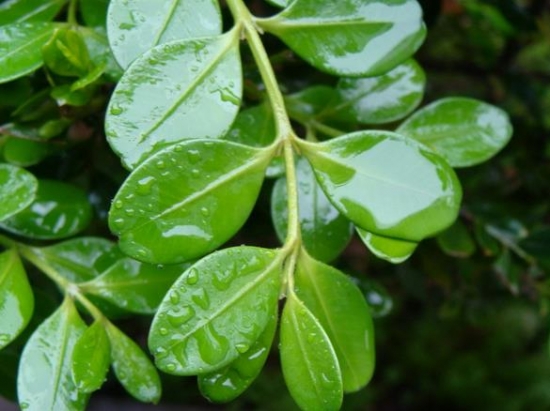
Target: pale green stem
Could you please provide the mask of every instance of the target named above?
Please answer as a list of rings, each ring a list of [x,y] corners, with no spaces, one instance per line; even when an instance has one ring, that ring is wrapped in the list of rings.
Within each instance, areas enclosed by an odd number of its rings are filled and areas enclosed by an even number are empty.
[[[67,17],[67,22],[73,27],[78,25],[77,16],[77,4],[78,0],[70,0],[69,5]]]
[[[326,125],[322,123],[316,121],[312,121],[308,124],[316,130],[328,136],[333,138],[341,136],[347,133],[345,133],[345,132]]]

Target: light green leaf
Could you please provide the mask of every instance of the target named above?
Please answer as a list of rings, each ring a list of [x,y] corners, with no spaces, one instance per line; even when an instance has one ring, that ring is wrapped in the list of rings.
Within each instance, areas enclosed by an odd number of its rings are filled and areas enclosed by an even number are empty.
[[[283,375],[288,388],[292,396],[303,411],[339,410],[342,404],[343,392],[342,377],[336,354],[327,334],[320,323],[299,299],[292,292],[288,297],[283,310],[280,331],[280,352]]]
[[[512,127],[508,115],[498,107],[473,99],[456,97],[442,99],[422,108],[405,121],[397,130],[401,134],[419,141],[433,149],[446,159],[454,167],[466,167],[476,165],[489,159],[501,150],[510,140],[512,133]]]
[[[58,14],[61,9],[67,2],[67,0],[5,0],[0,3],[0,26],[11,24],[18,22],[43,22],[52,20]]]
[[[344,392],[352,392],[361,389],[370,381],[374,370],[375,356],[374,328],[368,306],[362,294],[355,284],[346,276],[334,268],[315,260],[303,252],[300,257],[295,275],[296,294],[315,318],[317,319],[329,338],[338,359],[341,370]]]
[[[336,2],[332,0],[295,0],[290,6],[275,16],[257,21],[261,28],[279,37],[295,52],[318,69],[340,76],[371,76],[381,74],[391,69],[411,56],[423,42],[426,30],[422,20],[422,10],[416,0],[341,0]]]
[[[305,158],[300,157],[296,164],[298,199],[298,211],[303,243],[308,252],[317,259],[324,261],[334,260],[348,244],[353,232],[352,225],[332,204],[328,199],[317,182],[311,167]],[[274,184],[271,202],[271,215],[278,237],[283,242],[287,236],[288,214],[288,207],[287,182],[286,177],[282,177]]]
[[[203,396],[214,402],[228,402],[233,400],[243,393],[252,383],[259,374],[267,359],[272,344],[276,329],[278,316],[276,310],[270,318],[266,327],[256,342],[249,349],[238,356],[236,360],[231,363],[226,367],[208,374],[200,375],[198,377],[199,388]],[[244,351],[246,347],[242,346],[240,351]]]
[[[15,249],[0,253],[0,350],[16,338],[26,327],[32,315],[34,308],[34,297],[26,275],[25,270]]]
[[[127,392],[140,401],[156,403],[160,400],[162,388],[159,376],[154,366],[150,360],[140,347],[131,339],[112,324],[108,323],[106,329],[110,341],[112,366],[116,376]]]
[[[271,154],[270,149],[261,150],[221,140],[192,140],[168,148],[158,153],[139,166],[122,185],[113,202],[109,216],[109,224],[113,232],[120,237],[119,247],[130,256],[145,262],[167,264],[187,261],[201,256],[217,248],[237,232],[250,214],[258,195]],[[236,208],[233,199],[237,192],[239,204]]]
[[[60,308],[38,327],[27,342],[22,354],[19,367],[18,382],[18,397],[21,408],[30,411],[42,411],[46,410],[65,411],[73,411],[84,410],[89,396],[78,391],[73,381],[71,370],[73,348],[79,338],[85,330],[86,326],[79,316],[71,299],[66,298]]]
[[[20,23],[0,26],[0,83],[4,83],[23,76],[32,72],[42,66],[43,62],[41,50],[42,46],[52,34],[55,28],[55,24],[47,22],[35,22],[33,23]]]
[[[191,267],[174,284],[162,302],[153,321],[149,337],[149,346],[155,357],[157,367],[163,371],[178,375],[189,375],[213,372],[237,359],[241,353],[248,350],[259,337],[266,326],[277,304],[283,255],[270,250],[252,247],[238,247],[218,251],[204,258]]]
[[[242,93],[242,79],[238,31],[234,30],[221,36],[173,42],[155,47],[136,60],[120,80],[111,98],[106,117],[106,134],[113,150],[121,156],[124,163],[128,168],[133,168],[154,152],[172,143],[194,138],[221,138],[229,128],[235,117],[240,106]]]
[[[465,225],[458,219],[455,223],[446,230],[439,234],[436,239],[439,246],[445,253],[454,257],[463,258],[469,257],[476,251],[476,245],[470,233]]]
[[[93,29],[88,27],[80,27],[78,31],[82,34],[92,61],[97,66],[101,66],[105,65],[105,74],[108,79],[112,81],[117,81],[121,78],[123,71],[116,61],[109,46],[107,37],[104,29],[100,27],[97,27]]]
[[[108,11],[107,20],[107,27],[111,46],[120,65],[125,69],[141,54],[158,45],[176,40],[190,39],[211,36],[220,34],[222,30],[222,22],[218,2],[214,0],[111,0]]]
[[[102,322],[95,321],[91,326],[86,329],[75,344],[72,356],[72,376],[78,391],[84,393],[90,393],[99,389],[105,381],[110,363],[110,343],[106,331]]]
[[[45,142],[25,139],[17,138],[9,138],[5,143],[3,149],[3,156],[6,161],[14,165],[25,167],[34,165],[40,162],[52,152],[52,147]]]
[[[312,165],[318,181],[328,197],[338,209],[358,227],[382,236],[417,242],[450,226],[458,214],[462,192],[459,182],[454,172],[443,159],[423,146],[396,133],[381,131],[360,131],[322,143],[314,144],[302,140],[298,142],[303,153]]]
[[[29,172],[16,166],[5,164],[0,164],[0,198],[2,198],[0,205],[0,221],[9,218],[14,215],[23,210],[31,204],[35,198],[38,185],[36,178]]]
[[[418,245],[418,243],[399,239],[385,237],[357,228],[357,232],[363,242],[374,255],[380,258],[395,264],[401,263],[409,258],[413,253]]]
[[[93,27],[98,27],[96,26],[104,27],[106,26],[107,12],[109,0],[80,0],[78,7],[84,22],[86,26]]]
[[[45,65],[54,73],[63,76],[68,76],[81,77],[85,75],[93,69],[89,54],[85,43],[82,34],[78,31],[68,27],[57,27],[54,31],[51,37],[42,47],[42,53]]]
[[[224,138],[227,140],[238,143],[255,147],[265,147],[274,142],[276,135],[276,130],[275,121],[273,116],[273,112],[268,104],[262,104],[257,106],[249,108],[240,112],[237,116],[234,122]]]

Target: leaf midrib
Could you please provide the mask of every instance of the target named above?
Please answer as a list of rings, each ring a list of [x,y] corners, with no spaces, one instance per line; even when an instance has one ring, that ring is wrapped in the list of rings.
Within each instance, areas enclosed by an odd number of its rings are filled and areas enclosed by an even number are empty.
[[[25,48],[28,47],[34,43],[40,42],[46,37],[50,34],[50,29],[53,27],[48,26],[44,26],[41,30],[47,30],[38,35],[38,37],[33,37],[29,40],[28,38],[23,40],[25,41],[18,47],[8,52],[1,55],[0,58],[0,64],[5,64],[13,55],[18,53]]]

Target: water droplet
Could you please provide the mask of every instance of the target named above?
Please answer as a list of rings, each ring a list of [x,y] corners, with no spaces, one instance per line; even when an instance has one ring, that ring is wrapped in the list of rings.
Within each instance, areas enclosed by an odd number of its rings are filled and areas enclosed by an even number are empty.
[[[201,208],[201,213],[204,217],[208,217],[210,214],[210,212],[208,208],[204,207]]]
[[[160,335],[165,336],[168,334],[168,330],[167,329],[163,327],[164,328],[160,328],[159,331]]]
[[[189,285],[193,285],[197,283],[198,281],[198,270],[194,268],[191,268],[188,273],[187,276],[187,280],[186,280]]]
[[[114,204],[114,207],[117,209],[121,209],[123,206],[123,202],[121,200],[117,200]]]
[[[180,297],[178,292],[174,290],[170,291],[169,297],[172,304],[176,305],[177,304],[180,302]]]
[[[239,343],[235,345],[236,350],[241,354],[243,354],[247,352],[250,348],[251,347],[247,344],[243,343]]]
[[[194,177],[199,177],[200,175],[200,171],[198,169],[195,169],[191,170],[191,175]]]
[[[201,158],[201,154],[199,150],[188,150],[187,153],[188,159],[191,164],[196,164]]]
[[[137,187],[136,192],[141,195],[147,195],[151,193],[153,185],[154,185],[156,181],[155,177],[151,176],[150,176],[140,179],[137,183]]]
[[[207,310],[209,308],[210,304],[210,300],[207,293],[206,292],[203,288],[200,288],[192,294],[191,298],[193,302],[203,309],[203,310]]]
[[[229,342],[227,338],[218,334],[210,324],[209,324],[196,332],[195,337],[197,341],[200,355],[205,362],[211,364],[217,364],[225,359],[226,356],[229,349]]]
[[[175,146],[174,149],[175,152],[181,152],[183,151],[183,147],[182,146],[178,144],[178,145]]]
[[[178,310],[173,310],[167,313],[167,319],[170,324],[175,327],[180,327],[191,319],[196,314],[193,308],[189,306],[185,306]]]
[[[228,289],[236,274],[236,270],[234,265],[231,267],[226,267],[221,269],[216,272],[212,280],[214,285],[218,290],[223,291]]]
[[[162,160],[158,160],[155,164],[155,166],[159,169],[164,169],[166,166],[165,162]]]
[[[29,408],[29,403],[25,402],[22,402],[19,404],[21,409],[25,409]]]
[[[135,210],[131,208],[127,208],[125,211],[126,215],[131,217],[135,215]]]
[[[116,116],[122,114],[124,110],[119,106],[114,105],[110,108],[109,112],[111,115],[115,115]]]
[[[114,228],[120,228],[124,226],[125,220],[122,218],[118,218],[113,221]]]
[[[168,372],[172,372],[175,371],[176,367],[177,366],[173,363],[170,363],[166,365],[166,369]]]
[[[137,250],[136,254],[138,258],[145,258],[147,254],[148,253],[144,250],[142,249],[138,249],[140,250]]]

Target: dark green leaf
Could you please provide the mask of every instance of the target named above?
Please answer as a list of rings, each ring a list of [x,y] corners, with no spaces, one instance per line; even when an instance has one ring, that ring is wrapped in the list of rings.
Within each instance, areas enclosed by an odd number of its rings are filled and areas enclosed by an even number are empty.
[[[290,48],[315,67],[333,74],[342,76],[379,75],[391,69],[411,56],[423,42],[426,30],[422,20],[422,11],[416,0],[394,0],[390,1],[372,0],[295,0],[290,6],[274,17],[257,20],[260,27],[280,37]]]
[[[315,118],[325,111],[332,109],[338,98],[338,94],[334,88],[326,86],[313,86],[297,93],[292,94],[285,97],[285,104],[291,117],[300,121],[306,123]]]
[[[293,0],[267,0],[267,2],[275,6],[282,7],[280,8],[288,6]]]
[[[32,315],[34,307],[34,297],[26,275],[25,270],[16,251],[14,250],[8,250],[0,254],[0,350],[16,338],[26,327]]]
[[[7,349],[0,350],[0,381],[3,381],[0,385],[0,395],[6,399],[15,403],[17,402],[17,380],[19,357],[20,357],[19,352],[8,347]]]
[[[211,36],[220,34],[222,29],[221,17],[218,2],[214,0],[159,0],[151,2],[150,0],[111,0],[107,17],[107,24],[111,46],[120,65],[125,69],[141,54],[158,45],[172,41]]]
[[[358,285],[364,295],[373,317],[376,318],[384,317],[390,314],[394,305],[392,297],[386,288],[382,284],[370,279],[366,279],[363,275]]]
[[[87,46],[90,57],[95,66],[105,66],[104,72],[110,81],[118,81],[122,75],[123,71],[118,64],[109,46],[107,37],[104,29],[99,27],[93,29],[85,27],[80,27],[79,30],[83,36]]]
[[[458,219],[454,224],[437,236],[437,241],[439,246],[445,253],[454,257],[465,258],[469,257],[476,251],[476,246],[474,241],[466,226]]]
[[[86,26],[95,27],[99,26],[104,27],[106,26],[107,12],[109,0],[79,0],[79,10]]]
[[[57,27],[47,43],[42,46],[42,52],[44,63],[53,73],[64,76],[82,77],[92,70],[92,65],[86,44],[80,32],[68,27]]]
[[[23,210],[30,205],[35,198],[38,185],[37,181],[32,174],[25,170],[15,166],[4,164],[0,164],[0,198],[2,198],[0,205],[0,220],[4,220]]]
[[[465,167],[475,165],[485,161],[492,157],[506,145],[512,136],[512,127],[508,115],[499,108],[473,99],[456,97],[438,100],[416,112],[399,127],[397,131],[404,135],[417,140],[432,148],[441,155],[454,167]]]
[[[237,116],[234,122],[225,137],[227,140],[246,145],[257,147],[264,147],[270,145],[275,139],[276,135],[275,120],[274,122],[273,112],[268,104],[263,104],[241,111]]]
[[[61,9],[67,2],[67,0],[4,0],[0,5],[0,26],[20,22],[43,22],[52,20],[57,15]]]
[[[6,142],[3,148],[3,155],[5,160],[11,164],[23,167],[34,165],[41,161],[52,152],[51,146],[41,141],[16,138],[9,138]]]
[[[360,228],[382,236],[417,242],[446,228],[455,220],[458,213],[462,191],[455,173],[443,159],[423,146],[398,134],[384,131],[361,131],[318,144],[309,143],[303,140],[298,141],[303,154],[311,163],[319,183],[329,198],[340,211]]]
[[[248,351],[264,330],[276,306],[280,284],[281,267],[283,255],[270,250],[251,247],[238,247],[218,251],[202,259],[185,272],[174,284],[162,302],[153,321],[149,338],[149,347],[155,356],[157,367],[166,372],[178,375],[192,375],[212,372],[232,362],[242,353]]]
[[[192,140],[168,148],[158,153],[139,166],[129,177],[117,193],[110,211],[109,222],[112,231],[120,237],[120,247],[127,254],[142,261],[154,263],[177,263],[197,258],[217,248],[232,236],[246,220],[257,198],[271,154],[269,150],[261,150],[221,140]],[[234,201],[237,192],[239,205],[235,208]]]
[[[90,103],[90,101],[93,96],[93,88],[73,90],[72,85],[70,84],[63,84],[63,85],[52,88],[51,97],[56,100],[57,104],[60,106],[70,105],[71,106],[81,107],[86,105]]]
[[[418,245],[418,243],[399,239],[391,238],[373,234],[373,233],[357,228],[357,231],[362,241],[375,256],[395,264],[401,263],[410,257]]]
[[[546,263],[550,263],[550,227],[542,227],[536,230],[535,230],[526,237],[519,242],[519,246],[529,254],[537,259],[542,261]]]
[[[293,398],[303,411],[334,410],[339,410],[342,403],[343,392],[342,377],[336,354],[327,334],[320,323],[301,301],[292,292],[287,298],[283,311],[280,329],[280,352],[283,374],[288,388]]]

